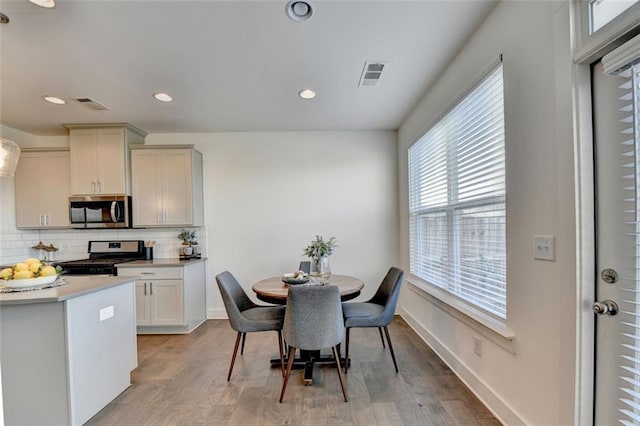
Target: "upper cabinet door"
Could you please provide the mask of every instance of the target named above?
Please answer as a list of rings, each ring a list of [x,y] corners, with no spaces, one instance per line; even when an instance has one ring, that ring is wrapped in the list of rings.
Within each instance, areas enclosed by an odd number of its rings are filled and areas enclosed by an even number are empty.
[[[59,227],[70,227],[68,198],[70,194],[70,168],[69,151],[29,151],[25,150],[21,154],[15,178],[16,206],[16,228],[36,228],[41,229]],[[37,172],[45,168],[51,172],[44,174]]]
[[[95,129],[79,129],[70,131],[70,149],[71,171],[71,190],[73,195],[88,195],[97,193],[97,133]]]
[[[192,198],[193,192],[192,177],[191,150],[167,150],[164,157],[163,196],[164,225],[187,225],[193,223],[193,209]]]
[[[157,226],[162,225],[162,156],[159,150],[153,150],[145,149],[143,150],[133,150],[131,156],[132,178],[132,216],[134,226]]]
[[[97,163],[97,193],[102,194],[126,194],[126,162],[125,133],[124,128],[109,128],[107,129],[97,129],[96,133],[97,141],[96,145]]]

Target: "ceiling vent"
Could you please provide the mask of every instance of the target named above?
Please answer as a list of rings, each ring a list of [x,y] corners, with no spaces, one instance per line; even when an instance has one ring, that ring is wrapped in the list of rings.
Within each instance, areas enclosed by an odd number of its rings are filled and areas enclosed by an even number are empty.
[[[373,86],[377,85],[381,77],[383,70],[387,63],[379,61],[367,61],[364,66],[361,77],[359,83],[359,87],[366,86]]]
[[[109,108],[90,98],[75,98],[74,100],[83,105],[89,109],[97,111],[107,111],[111,110]]]

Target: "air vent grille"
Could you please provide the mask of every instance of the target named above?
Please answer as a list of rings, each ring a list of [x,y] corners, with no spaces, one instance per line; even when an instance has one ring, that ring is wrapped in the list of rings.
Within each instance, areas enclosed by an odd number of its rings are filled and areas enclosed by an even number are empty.
[[[109,111],[110,109],[104,105],[90,98],[84,97],[82,98],[75,98],[74,100],[88,108],[92,110],[99,111]]]
[[[382,72],[388,62],[378,61],[367,61],[364,65],[359,84],[360,87],[365,86],[373,86],[377,85],[382,75]]]

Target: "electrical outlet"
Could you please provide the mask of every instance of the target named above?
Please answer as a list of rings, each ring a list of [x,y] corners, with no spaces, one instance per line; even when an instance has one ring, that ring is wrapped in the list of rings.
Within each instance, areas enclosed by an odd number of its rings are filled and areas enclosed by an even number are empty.
[[[114,316],[114,306],[112,305],[107,307],[106,307],[99,310],[99,319],[100,321],[104,321]]]
[[[551,235],[534,235],[534,259],[551,261],[555,261],[555,236]]]
[[[474,337],[474,347],[473,349],[475,354],[479,357],[483,356],[482,355],[482,341],[479,337],[475,336]]]

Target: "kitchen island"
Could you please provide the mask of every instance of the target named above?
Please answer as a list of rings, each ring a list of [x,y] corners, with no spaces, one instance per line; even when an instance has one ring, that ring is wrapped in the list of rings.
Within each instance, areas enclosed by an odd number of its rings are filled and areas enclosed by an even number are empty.
[[[54,425],[82,425],[130,385],[130,373],[137,365],[134,277],[95,276],[64,277],[67,284],[47,289],[0,294],[0,361],[2,368],[2,392],[5,424]]]

